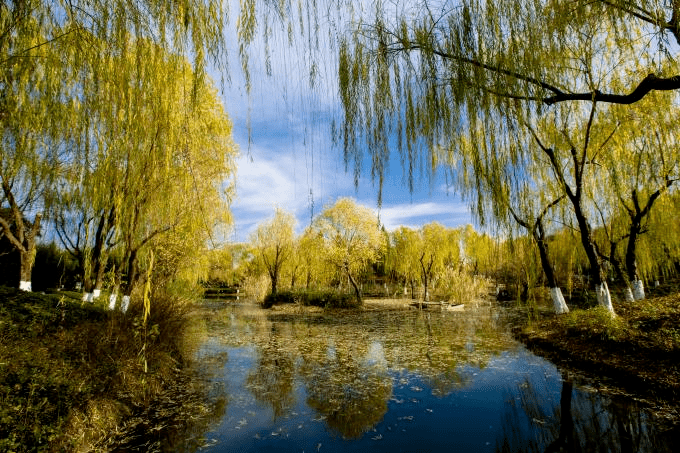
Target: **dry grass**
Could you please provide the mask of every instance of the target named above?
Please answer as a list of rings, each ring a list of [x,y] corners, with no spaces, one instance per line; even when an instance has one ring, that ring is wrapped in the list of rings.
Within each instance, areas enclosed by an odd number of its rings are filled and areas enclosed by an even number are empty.
[[[410,299],[380,298],[372,299],[364,299],[363,308],[365,310],[407,310],[411,308],[409,304],[413,301]]]

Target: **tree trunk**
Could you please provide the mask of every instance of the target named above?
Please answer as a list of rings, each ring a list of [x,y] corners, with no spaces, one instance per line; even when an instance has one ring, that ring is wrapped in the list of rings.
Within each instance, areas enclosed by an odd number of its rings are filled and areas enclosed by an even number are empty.
[[[565,177],[563,168],[556,156],[554,150],[546,147],[537,139],[539,145],[550,159],[551,165],[559,182],[564,187],[564,192],[571,202],[580,232],[581,241],[589,263],[591,276],[598,296],[598,302],[614,315],[610,294],[603,273],[602,266],[593,241],[591,228],[583,209],[582,202],[583,180],[585,162],[585,154],[579,158],[576,150],[572,147],[571,152],[575,167],[574,171],[575,191],[571,187]],[[588,128],[588,133],[595,113],[595,103],[593,103]]]
[[[139,272],[137,260],[137,250],[132,250],[129,254],[127,261],[127,269],[128,277],[126,283],[122,286],[123,298],[122,296],[121,310],[125,313],[129,306],[131,294],[139,278]]]
[[[122,266],[119,266],[114,273],[114,285],[112,289],[111,288],[111,293],[109,299],[109,310],[114,310],[116,305],[117,300],[121,285],[122,277]]]
[[[424,252],[419,260],[421,265],[421,269],[423,278],[424,288],[423,301],[429,301],[429,290],[428,286],[429,282],[429,274],[433,265],[434,258],[431,254],[427,269],[423,261],[425,254]]]
[[[95,300],[100,296],[103,285],[108,257],[106,254],[102,254],[102,256],[100,259],[100,263],[97,269],[95,276],[95,282],[93,292],[93,296]]]
[[[624,300],[627,302],[634,302],[635,300],[635,298],[632,290],[630,286],[626,286],[624,290]]]
[[[297,271],[299,267],[300,266],[295,266],[292,273],[291,280],[291,289],[295,289],[295,288],[297,281]]]
[[[580,200],[572,200],[575,214],[579,226],[582,245],[586,254],[590,268],[590,275],[595,286],[597,296],[598,304],[604,307],[613,315],[615,314],[611,300],[611,296],[605,279],[603,273],[603,269],[594,244],[590,226],[582,210]]]
[[[0,216],[0,227],[4,235],[18,252],[20,256],[19,271],[19,289],[28,292],[32,291],[31,277],[36,253],[36,238],[40,232],[41,224],[41,213],[36,214],[34,222],[32,224],[25,219],[9,190],[9,186],[3,180],[3,187],[6,197],[8,198],[16,231],[14,232],[8,220]]]
[[[642,227],[637,215],[631,221],[630,233],[627,244],[625,261],[626,263],[626,270],[629,281],[632,282],[632,294],[633,300],[641,300],[645,298],[644,286],[639,277],[636,258],[636,250],[637,240],[642,230]]]
[[[271,286],[271,294],[276,296],[277,292],[278,276],[278,272],[276,270],[272,272],[270,272]]]
[[[32,286],[31,279],[35,253],[35,246],[33,246],[33,250],[30,251],[19,249],[20,259],[20,280],[19,289],[24,291],[31,292],[32,290]]]
[[[645,299],[645,293],[644,286],[643,282],[639,279],[637,279],[632,282],[633,288],[632,295],[633,293],[634,300],[641,300]]]
[[[354,278],[348,268],[345,269],[349,280],[354,290],[356,298],[358,305],[362,305],[362,298],[361,291]]]
[[[550,290],[551,298],[556,313],[561,314],[568,313],[569,311],[561,290],[557,284],[554,270],[549,258],[548,251],[548,246],[541,233],[542,227],[535,236],[537,241],[541,263]]]
[[[611,300],[611,296],[606,281],[601,281],[601,283],[596,285],[595,290],[596,288],[597,300],[599,305],[605,308],[613,315],[615,314],[613,308]]]

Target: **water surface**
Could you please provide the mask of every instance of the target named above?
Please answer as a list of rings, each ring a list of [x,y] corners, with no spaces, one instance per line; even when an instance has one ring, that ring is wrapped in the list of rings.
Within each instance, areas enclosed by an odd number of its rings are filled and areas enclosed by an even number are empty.
[[[213,397],[226,399],[222,416],[205,435],[209,445],[202,452],[259,452],[266,451],[319,452],[363,451],[389,452],[602,451],[671,451],[669,436],[662,433],[651,411],[639,407],[633,400],[599,394],[593,387],[564,377],[554,365],[532,354],[511,337],[506,312],[492,304],[468,307],[462,312],[426,312],[417,310],[345,311],[309,314],[288,314],[263,310],[255,305],[211,302],[196,317],[201,342],[196,355],[213,384]]]

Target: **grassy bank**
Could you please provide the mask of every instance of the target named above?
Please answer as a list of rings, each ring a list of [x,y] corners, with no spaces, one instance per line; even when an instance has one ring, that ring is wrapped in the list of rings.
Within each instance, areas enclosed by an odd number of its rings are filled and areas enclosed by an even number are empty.
[[[182,371],[186,364],[183,357],[181,341],[186,322],[186,310],[178,301],[165,298],[152,301],[152,314],[146,326],[141,321],[140,308],[132,304],[128,313],[110,312],[97,304],[85,304],[64,294],[42,294],[21,292],[0,286],[0,451],[103,451],[120,449],[133,444],[140,428],[153,423],[164,424],[160,417],[169,417],[179,409],[200,411],[199,397],[200,389],[192,387],[190,380]],[[163,431],[150,429],[145,435],[145,452],[161,449]],[[183,429],[175,423],[174,428]],[[183,404],[193,401],[197,404]]]
[[[614,319],[600,307],[572,310],[569,314],[558,316],[546,314],[516,330],[516,336],[533,351],[568,369],[578,372],[584,371],[589,375],[603,378],[603,385],[611,385],[624,392],[628,392],[667,407],[668,413],[678,421],[680,394],[680,292],[670,295],[654,297],[641,301],[614,304],[617,315]]]

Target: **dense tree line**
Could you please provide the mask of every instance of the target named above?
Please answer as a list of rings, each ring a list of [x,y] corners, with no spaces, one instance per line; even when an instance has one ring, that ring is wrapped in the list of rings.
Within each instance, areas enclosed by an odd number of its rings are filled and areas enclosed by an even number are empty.
[[[414,228],[402,226],[390,232],[381,226],[375,212],[349,198],[342,198],[318,215],[306,229],[296,235],[296,222],[294,216],[280,209],[275,210],[273,217],[259,225],[248,242],[213,251],[210,260],[213,269],[208,280],[210,284],[243,285],[249,295],[261,298],[267,293],[275,293],[279,290],[314,290],[334,288],[353,293],[359,302],[366,293],[372,296],[421,300],[441,300],[460,303],[503,289],[501,296],[523,301],[539,298],[555,299],[555,288],[559,289],[559,305],[554,305],[557,313],[569,312],[567,302],[588,303],[590,291],[590,262],[581,245],[581,234],[569,225],[546,231],[539,216],[535,224],[530,224],[515,213],[517,230],[499,230],[492,234],[477,231],[472,225],[452,228],[433,222]],[[640,277],[652,282],[676,275],[680,264],[678,235],[667,235],[669,226],[678,224],[675,206],[680,198],[675,194],[664,199],[664,205],[645,220],[644,233],[637,240],[636,255]],[[621,301],[629,297],[628,281],[612,263],[618,255],[603,256],[609,249],[612,232],[622,232],[609,223],[593,229],[593,241],[606,265],[605,279],[616,282],[617,294]],[[626,224],[628,216],[620,211],[614,222]],[[260,282],[256,291],[253,282]]]

